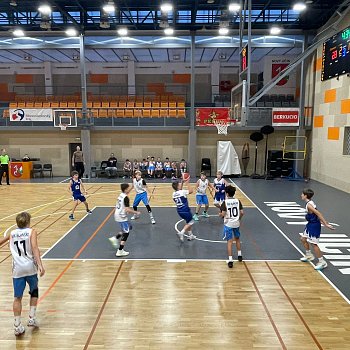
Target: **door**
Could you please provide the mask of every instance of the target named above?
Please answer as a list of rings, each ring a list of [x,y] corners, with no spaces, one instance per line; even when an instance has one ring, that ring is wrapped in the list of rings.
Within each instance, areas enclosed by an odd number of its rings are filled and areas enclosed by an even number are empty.
[[[74,170],[72,164],[72,158],[73,154],[76,150],[76,147],[79,146],[82,151],[82,143],[70,143],[69,146],[69,165],[70,173]]]

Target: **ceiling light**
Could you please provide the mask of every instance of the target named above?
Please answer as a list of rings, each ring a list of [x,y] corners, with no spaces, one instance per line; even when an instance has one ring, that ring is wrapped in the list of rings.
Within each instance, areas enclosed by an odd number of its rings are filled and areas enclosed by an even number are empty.
[[[115,12],[115,5],[113,1],[109,1],[102,7],[104,12],[108,13],[112,13]]]
[[[25,34],[23,30],[21,29],[16,29],[13,31],[13,35],[19,37],[23,37]]]
[[[270,28],[270,34],[273,35],[277,35],[281,33],[282,31],[282,29],[281,28],[277,26],[274,26]]]
[[[125,61],[129,61],[130,58],[129,55],[126,54],[122,56],[122,60]]]
[[[17,1],[15,0],[11,0],[10,3],[11,6],[17,6]]]
[[[117,31],[120,36],[125,36],[129,33],[128,32],[127,28],[119,28],[118,31]]]
[[[173,5],[170,3],[163,3],[160,8],[161,8],[161,11],[165,13],[167,13],[173,10]]]
[[[38,10],[41,14],[46,15],[50,15],[52,11],[50,6],[46,4],[42,4],[44,5],[39,6]]]
[[[303,2],[298,2],[293,5],[293,10],[296,11],[300,12],[305,10],[306,8],[306,4]]]
[[[40,28],[43,29],[47,30],[51,29],[51,24],[49,20],[42,20],[40,23]]]
[[[219,34],[222,36],[226,36],[229,32],[229,28],[225,27],[221,27],[220,29],[219,27]]]
[[[67,36],[74,37],[78,36],[78,33],[76,29],[74,28],[68,28],[65,33],[66,33]]]
[[[164,30],[165,35],[173,35],[174,33],[174,29],[170,27],[166,28]]]
[[[229,4],[229,11],[231,12],[235,12],[239,11],[241,7],[239,3],[233,3]]]
[[[207,0],[207,4],[213,4],[215,1],[216,0]]]

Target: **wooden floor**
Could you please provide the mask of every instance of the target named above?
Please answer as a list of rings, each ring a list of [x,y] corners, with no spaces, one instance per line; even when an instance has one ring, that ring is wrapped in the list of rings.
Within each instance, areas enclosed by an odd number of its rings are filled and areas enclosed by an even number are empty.
[[[47,273],[40,281],[40,302],[37,313],[42,327],[37,330],[28,329],[23,337],[17,339],[13,336],[11,261],[8,247],[3,245],[0,249],[0,349],[227,349],[319,349],[342,350],[349,349],[350,339],[350,307],[324,279],[308,265],[295,262],[257,262],[237,263],[231,270],[222,262],[193,262],[179,263],[147,261],[44,261]],[[43,253],[75,224],[67,219],[72,203],[65,184],[16,184],[9,187],[1,186],[0,194],[3,205],[0,220],[0,232],[4,231],[14,224],[15,213],[29,209],[33,217],[33,225],[39,231],[39,244]],[[95,184],[88,185],[90,206],[113,206],[119,190],[119,185]],[[155,185],[151,201],[153,205],[172,206],[170,184]],[[24,299],[24,317],[28,314],[28,294]],[[245,206],[253,205],[248,200],[238,193]],[[77,220],[84,215],[84,210],[76,214]],[[87,239],[93,232],[86,232]]]

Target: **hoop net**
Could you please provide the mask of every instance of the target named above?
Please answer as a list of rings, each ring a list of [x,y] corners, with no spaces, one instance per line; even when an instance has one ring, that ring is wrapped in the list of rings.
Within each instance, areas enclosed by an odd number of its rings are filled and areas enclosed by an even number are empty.
[[[227,134],[228,125],[229,125],[227,120],[221,119],[215,119],[214,118],[213,123],[216,127],[218,131],[218,134],[228,135]]]
[[[61,130],[61,131],[65,131],[66,130],[68,125],[66,124],[59,124],[59,126]]]

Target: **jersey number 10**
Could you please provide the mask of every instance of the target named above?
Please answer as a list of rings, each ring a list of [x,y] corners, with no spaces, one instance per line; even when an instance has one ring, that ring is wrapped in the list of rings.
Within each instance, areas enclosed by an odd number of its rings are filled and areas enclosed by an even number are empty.
[[[238,211],[237,207],[231,207],[233,208],[228,208],[230,218],[234,218],[238,217]]]

